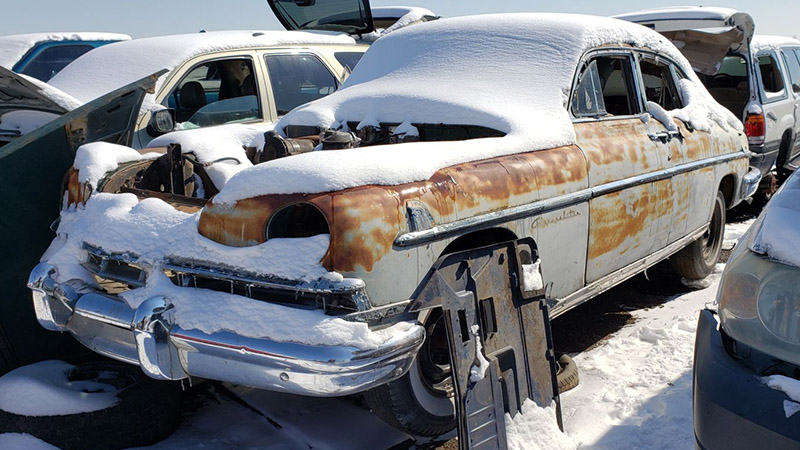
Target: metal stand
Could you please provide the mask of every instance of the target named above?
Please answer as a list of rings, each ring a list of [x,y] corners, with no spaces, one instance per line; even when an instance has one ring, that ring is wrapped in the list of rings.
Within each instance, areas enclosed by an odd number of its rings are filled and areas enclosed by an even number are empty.
[[[437,307],[442,308],[446,322],[453,375],[460,450],[507,449],[504,413],[514,417],[528,398],[543,407],[556,403],[558,424],[563,430],[556,378],[556,364],[544,291],[524,291],[521,285],[522,265],[530,264],[539,258],[533,239],[524,239],[443,256],[434,265],[409,306],[410,313]]]

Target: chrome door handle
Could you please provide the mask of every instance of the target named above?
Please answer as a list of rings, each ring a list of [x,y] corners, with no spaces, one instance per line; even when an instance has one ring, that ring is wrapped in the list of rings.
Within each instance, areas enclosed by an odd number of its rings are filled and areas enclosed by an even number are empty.
[[[661,132],[657,133],[654,133],[648,134],[648,138],[649,137],[651,141],[659,141],[663,143],[668,143],[671,138],[671,137],[668,132]]]

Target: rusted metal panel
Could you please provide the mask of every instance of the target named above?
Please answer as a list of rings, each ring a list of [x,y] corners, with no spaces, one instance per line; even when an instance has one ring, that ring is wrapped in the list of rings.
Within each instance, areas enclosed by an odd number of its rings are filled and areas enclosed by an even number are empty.
[[[592,199],[589,206],[590,219],[586,273],[586,281],[590,282],[642,258],[652,251],[662,215],[669,215],[672,205],[671,198],[656,193],[653,183],[646,183]],[[667,158],[662,158],[659,152],[667,151],[647,136],[653,132],[652,125],[645,124],[639,117],[625,119],[587,122],[575,125],[578,146],[585,152],[588,163],[590,186],[596,186],[667,168]]]

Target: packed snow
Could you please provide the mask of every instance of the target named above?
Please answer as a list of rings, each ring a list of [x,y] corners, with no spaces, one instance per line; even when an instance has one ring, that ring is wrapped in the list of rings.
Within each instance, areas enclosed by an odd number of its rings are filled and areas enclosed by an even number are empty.
[[[156,152],[143,154],[129,147],[100,141],[81,145],[77,151],[73,166],[78,172],[79,181],[90,185],[92,189],[96,189],[100,180],[109,172],[117,169],[119,164],[157,157],[160,155]]]
[[[674,114],[700,129],[708,129],[713,121],[722,127],[741,129],[741,124],[733,114],[715,102],[705,90],[680,52],[660,34],[635,24],[608,18],[560,14],[504,14],[444,19],[408,27],[379,39],[365,55],[341,89],[329,96],[297,108],[285,116],[274,128],[282,132],[287,125],[336,126],[349,122],[364,123],[439,123],[483,126],[508,134],[504,137],[451,142],[422,142],[375,146],[335,151],[317,151],[260,164],[233,177],[216,198],[214,203],[233,203],[239,199],[268,194],[317,193],[364,185],[395,185],[429,179],[436,171],[451,165],[505,155],[573,144],[576,135],[566,106],[576,66],[586,50],[604,44],[631,44],[663,52],[678,62],[690,77],[682,86],[687,106]],[[489,39],[475,39],[474,36],[493,36]],[[493,86],[488,91],[478,86]]]
[[[212,127],[175,131],[161,136],[149,142],[148,147],[165,147],[171,144],[180,144],[183,153],[192,153],[199,162],[206,164],[204,168],[214,184],[218,188],[222,188],[233,175],[253,165],[247,157],[244,147],[264,148],[264,133],[272,129],[274,124],[268,123],[260,124],[228,124]]]
[[[543,289],[544,285],[540,269],[541,261],[539,258],[531,264],[522,264],[523,274],[523,286],[525,291],[534,291]]]
[[[573,450],[577,448],[573,440],[559,430],[556,419],[556,405],[552,404],[545,408],[541,408],[530,400],[525,400],[522,406],[522,411],[512,419],[507,413],[505,417],[508,450]]]
[[[82,105],[84,103],[67,93],[47,83],[32,77],[22,74],[17,74],[17,76],[32,84],[33,84],[39,95],[50,100],[67,111],[74,109]]]
[[[781,187],[761,213],[760,226],[753,240],[752,247],[754,251],[765,254],[772,259],[785,264],[800,267],[800,231],[797,226],[800,215],[800,177],[796,171]]]
[[[11,69],[35,46],[40,43],[56,41],[114,41],[131,40],[130,36],[124,34],[97,32],[51,32],[49,33],[34,33],[0,36],[0,66]]]
[[[297,44],[337,44],[346,45],[356,43],[351,37],[341,34],[316,32],[284,31],[215,31],[209,32],[144,38],[103,46],[85,54],[71,63],[48,82],[54,86],[74,96],[83,102],[87,102],[102,95],[163,69],[172,70],[185,61],[205,53],[246,48],[258,48]],[[156,103],[154,94],[148,94],[145,98],[143,107],[147,109]],[[169,72],[159,78],[156,84],[156,93],[169,76]]]
[[[68,375],[75,366],[61,361],[44,361],[18,368],[0,377],[0,409],[14,414],[30,416],[55,416],[97,411],[111,407],[118,402],[116,394],[118,390],[115,386],[90,380],[69,380]]]
[[[23,135],[27,134],[41,126],[59,117],[57,114],[42,111],[26,110],[14,110],[0,115],[0,130],[9,130],[16,131]]]
[[[25,450],[59,450],[58,448],[39,439],[28,434],[14,433],[4,433],[0,435],[0,448],[4,449]]]
[[[176,323],[187,329],[197,329],[204,332],[231,331],[253,338],[268,338],[281,342],[295,342],[313,345],[344,345],[364,349],[373,349],[393,337],[415,332],[416,325],[403,322],[384,330],[372,332],[365,323],[356,323],[330,317],[318,310],[303,310],[257,301],[234,295],[207,290],[177,287],[163,275],[160,264],[166,261],[184,261],[243,270],[259,275],[299,281],[310,287],[335,281],[348,282],[338,274],[327,271],[319,264],[329,245],[329,235],[319,235],[306,238],[272,239],[262,244],[248,247],[230,247],[209,240],[197,232],[198,213],[190,214],[178,211],[163,201],[153,198],[140,201],[134,194],[116,194],[94,193],[84,205],[62,211],[58,235],[42,259],[57,267],[57,280],[62,283],[75,278],[94,285],[94,279],[82,265],[88,257],[82,247],[84,243],[98,247],[109,253],[126,253],[133,249],[137,250],[136,261],[147,269],[147,286],[122,293],[122,297],[133,309],[154,295],[165,295],[176,307]]]

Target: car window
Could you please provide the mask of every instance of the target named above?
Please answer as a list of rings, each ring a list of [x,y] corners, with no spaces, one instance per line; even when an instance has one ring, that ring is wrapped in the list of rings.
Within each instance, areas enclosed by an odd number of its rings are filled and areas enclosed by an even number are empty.
[[[614,115],[630,115],[639,113],[638,102],[633,94],[632,69],[629,56],[601,56],[592,59],[584,67],[580,74],[576,88],[573,94],[571,109],[575,117],[594,117]]]
[[[336,52],[334,55],[338,62],[344,66],[350,73],[354,69],[356,65],[363,55],[363,52]]]
[[[666,110],[680,109],[682,104],[669,66],[665,64],[649,58],[646,58],[640,61],[640,66],[644,87],[646,100],[657,104]]]
[[[284,115],[299,105],[327,96],[335,91],[337,87],[336,79],[319,59],[312,55],[295,54],[293,55],[269,55],[265,56],[275,103],[278,115]]]
[[[27,64],[18,72],[46,82],[67,65],[74,60],[85,53],[93,49],[91,45],[84,45],[57,45],[46,48],[40,52]]]
[[[783,78],[776,60],[772,55],[763,55],[758,57],[759,65],[761,76],[763,90],[768,93],[776,93],[781,92],[784,88]]]
[[[782,51],[785,64],[789,73],[789,77],[792,84],[796,84],[800,85],[800,61],[796,52],[791,50]]]
[[[183,123],[185,128],[199,127],[258,119],[263,117],[257,93],[257,85],[254,75],[252,59],[246,58],[231,58],[211,61],[193,67],[181,80],[166,99],[166,105],[176,110],[176,122]]]

